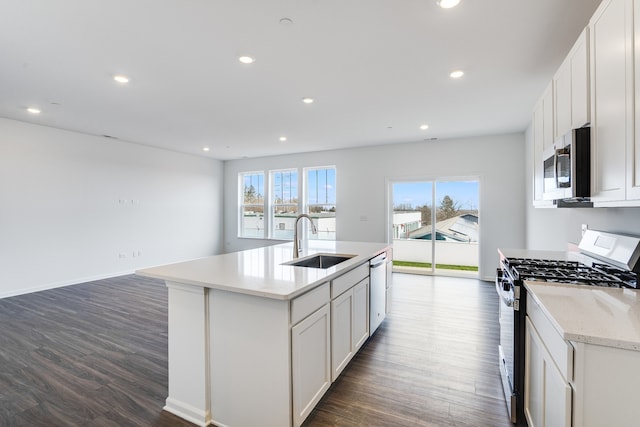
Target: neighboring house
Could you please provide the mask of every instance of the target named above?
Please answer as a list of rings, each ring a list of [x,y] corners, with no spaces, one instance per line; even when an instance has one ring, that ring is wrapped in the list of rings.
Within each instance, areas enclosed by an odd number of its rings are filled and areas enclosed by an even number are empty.
[[[478,242],[478,215],[467,213],[440,221],[435,224],[436,234],[436,240],[443,241],[472,242]],[[432,236],[431,225],[415,230],[409,234],[409,239],[414,239],[431,240]]]
[[[417,230],[421,229],[421,225],[422,213],[419,211],[393,211],[393,239],[403,238],[407,238],[407,234]]]

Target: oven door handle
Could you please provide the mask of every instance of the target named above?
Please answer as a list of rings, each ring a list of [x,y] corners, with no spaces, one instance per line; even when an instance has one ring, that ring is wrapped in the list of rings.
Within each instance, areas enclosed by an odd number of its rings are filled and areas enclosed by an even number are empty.
[[[498,270],[495,281],[496,285],[496,290],[503,303],[508,307],[513,308],[514,306],[514,299],[509,292],[504,291],[503,285],[502,272],[501,270]]]

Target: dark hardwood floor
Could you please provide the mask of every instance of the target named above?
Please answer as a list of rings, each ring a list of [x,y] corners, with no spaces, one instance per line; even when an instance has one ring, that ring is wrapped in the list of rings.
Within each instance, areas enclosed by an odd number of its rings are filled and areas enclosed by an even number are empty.
[[[167,290],[162,282],[136,276],[124,276],[0,300],[0,426],[192,426],[186,422],[162,410],[167,390]],[[492,285],[474,280],[395,274],[393,312],[346,369],[305,422],[305,426],[509,426],[497,365],[497,301]]]
[[[493,284],[476,280],[402,274],[394,274],[393,301],[391,313],[343,372],[305,422],[305,427],[318,426],[437,426],[509,427],[513,425],[509,421],[498,370],[498,305]]]

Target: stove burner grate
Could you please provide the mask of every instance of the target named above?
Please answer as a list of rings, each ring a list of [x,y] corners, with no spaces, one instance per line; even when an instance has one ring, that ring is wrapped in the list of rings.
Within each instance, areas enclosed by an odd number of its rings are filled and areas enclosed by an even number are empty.
[[[516,280],[520,279],[532,281],[560,283],[606,287],[615,288],[626,287],[637,288],[637,277],[636,273],[626,271],[604,264],[594,264],[592,268],[575,261],[561,261],[537,259],[508,258],[505,263]]]

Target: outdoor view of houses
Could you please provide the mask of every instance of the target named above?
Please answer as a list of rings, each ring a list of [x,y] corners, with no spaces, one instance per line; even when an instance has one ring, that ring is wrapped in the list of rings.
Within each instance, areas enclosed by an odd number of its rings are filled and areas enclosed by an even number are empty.
[[[394,269],[401,271],[446,271],[462,274],[477,274],[478,266],[479,214],[478,209],[478,181],[439,182],[425,181],[425,182],[393,183],[393,216],[392,233],[394,253]]]
[[[467,275],[477,274],[479,256],[478,251],[479,229],[478,196],[479,182],[474,180],[442,182],[438,181],[396,182],[392,184],[392,212],[390,224],[394,255],[394,270],[420,273],[431,272],[443,272]],[[296,170],[272,171],[268,174],[270,185],[265,185],[265,173],[260,172],[241,174],[242,203],[239,235],[245,237],[293,240],[296,216],[303,211],[308,212],[317,228],[318,234],[307,233],[307,238],[336,240],[336,217],[335,168],[328,167],[303,170],[302,175]],[[298,202],[301,194],[303,203]],[[303,191],[298,190],[303,185]]]

